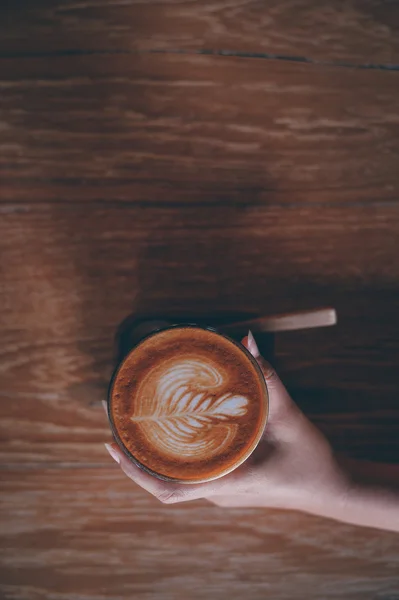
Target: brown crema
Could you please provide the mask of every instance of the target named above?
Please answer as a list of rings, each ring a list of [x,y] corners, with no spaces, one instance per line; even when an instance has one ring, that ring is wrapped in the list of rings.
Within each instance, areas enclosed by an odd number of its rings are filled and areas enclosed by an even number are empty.
[[[245,460],[257,445],[266,423],[268,408],[267,392],[264,379],[254,359],[238,344],[212,330],[191,326],[171,327],[151,335],[136,346],[125,359],[117,371],[110,386],[109,413],[117,441],[136,463],[157,477],[190,483],[213,479],[231,471]]]

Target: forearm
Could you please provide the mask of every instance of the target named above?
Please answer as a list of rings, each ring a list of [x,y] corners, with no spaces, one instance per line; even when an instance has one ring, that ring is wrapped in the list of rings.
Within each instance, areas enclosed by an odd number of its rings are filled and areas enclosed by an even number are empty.
[[[315,513],[341,521],[357,525],[377,528],[399,532],[399,465],[390,465],[351,460],[346,460],[343,465],[347,483],[342,489],[338,489],[336,494],[324,500],[319,506],[315,505]]]

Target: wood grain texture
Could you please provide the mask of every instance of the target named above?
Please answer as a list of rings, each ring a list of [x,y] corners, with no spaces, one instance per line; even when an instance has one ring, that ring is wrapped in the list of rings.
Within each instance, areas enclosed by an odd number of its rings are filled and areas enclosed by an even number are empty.
[[[207,51],[211,50],[276,55],[362,64],[399,64],[399,11],[397,2],[368,0],[335,0],[316,2],[309,0],[274,0],[266,2],[255,0],[213,0],[189,1],[126,0],[115,2],[111,0],[95,0],[80,2],[73,0],[38,0],[33,3],[28,0],[17,0],[3,5],[0,22],[0,51],[4,54],[71,52],[75,51],[122,52],[159,50],[166,51],[184,50]]]
[[[398,172],[399,138],[399,16],[397,2],[368,0],[341,2],[227,0],[213,1],[16,0],[0,6],[0,455],[2,467],[0,505],[0,597],[7,600],[224,599],[399,600],[398,536],[286,512],[217,509],[200,502],[165,508],[126,479],[110,462],[102,444],[111,437],[102,407],[112,367],[114,334],[125,315],[199,315],[211,319],[222,312],[257,315],[331,305],[338,310],[338,326],[327,330],[283,333],[276,338],[276,366],[297,402],[340,451],[352,456],[399,462],[399,176]]]
[[[116,467],[95,469],[24,471],[6,471],[2,473],[0,537],[1,542],[0,593],[5,600],[45,600],[49,598],[64,600],[101,600],[105,598],[162,600],[223,598],[260,600],[268,597],[289,600],[301,599],[352,600],[391,599],[399,596],[399,542],[398,535],[348,526],[300,514],[265,510],[222,509],[210,506],[204,500],[167,508],[132,484]]]
[[[52,202],[111,201],[152,203],[269,204],[332,204],[397,202],[399,181],[397,159],[399,151],[399,77],[395,72],[363,71],[221,57],[144,55],[140,56],[68,57],[1,61],[0,102],[1,119],[0,164],[2,181],[0,199],[5,201]]]

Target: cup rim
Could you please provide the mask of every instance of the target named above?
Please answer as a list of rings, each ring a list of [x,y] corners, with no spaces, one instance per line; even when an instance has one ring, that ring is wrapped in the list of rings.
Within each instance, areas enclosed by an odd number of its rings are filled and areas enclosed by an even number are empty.
[[[193,323],[179,323],[170,325],[152,331],[139,340],[137,344],[130,349],[113,371],[108,388],[107,395],[107,414],[113,436],[115,441],[126,456],[130,460],[143,471],[162,481],[189,485],[209,482],[221,478],[235,470],[245,462],[250,457],[257,447],[263,435],[269,419],[269,410],[270,398],[266,380],[262,370],[257,361],[247,349],[239,342],[227,335],[210,326],[204,326]],[[266,406],[261,426],[251,445],[238,461],[221,472],[214,476],[201,479],[191,480],[174,478],[157,472],[151,469],[139,461],[129,450],[120,438],[112,416],[111,403],[113,386],[120,370],[131,354],[143,343],[162,332],[172,329],[189,329],[187,328],[199,329],[209,331],[226,339],[232,343],[243,352],[253,365],[257,373],[263,389],[263,401]]]

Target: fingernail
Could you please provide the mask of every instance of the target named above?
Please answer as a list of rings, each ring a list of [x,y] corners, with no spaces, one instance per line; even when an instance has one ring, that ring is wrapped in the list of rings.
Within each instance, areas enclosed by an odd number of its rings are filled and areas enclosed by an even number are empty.
[[[255,358],[259,358],[260,354],[257,344],[253,335],[251,331],[249,329],[248,334],[248,349],[250,352],[254,357]]]
[[[104,400],[102,400],[102,405],[105,412],[108,417],[108,411],[107,402]]]
[[[107,450],[113,459],[119,464],[120,464],[120,457],[117,451],[110,444],[106,443],[105,442],[105,446]]]

